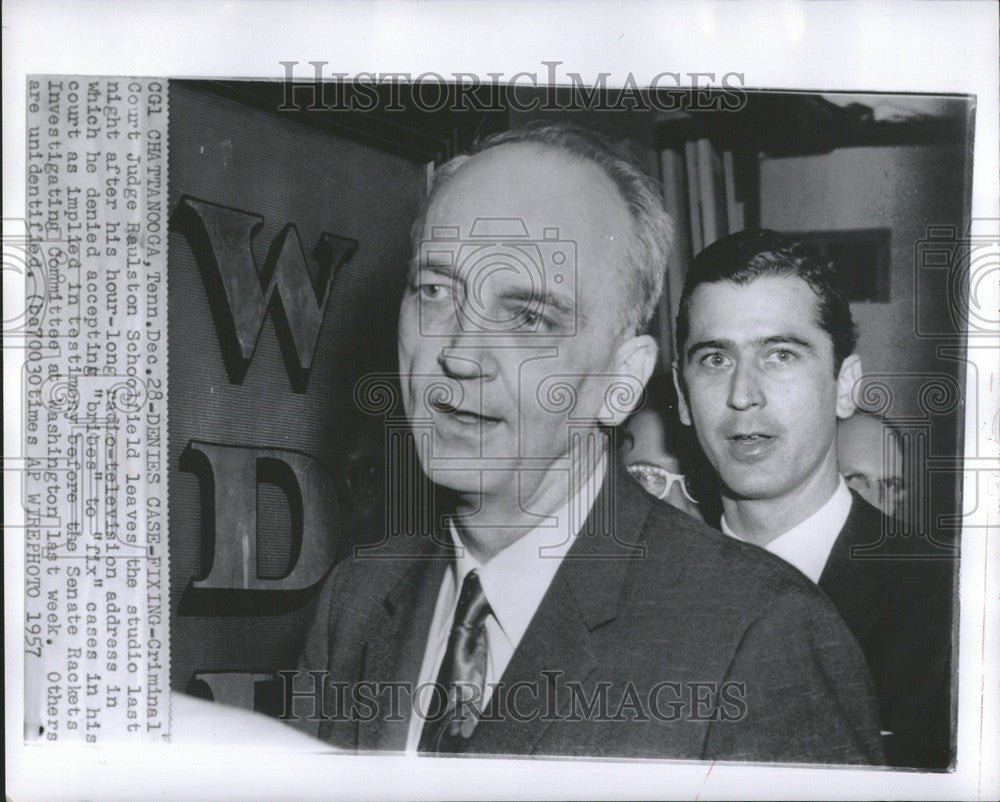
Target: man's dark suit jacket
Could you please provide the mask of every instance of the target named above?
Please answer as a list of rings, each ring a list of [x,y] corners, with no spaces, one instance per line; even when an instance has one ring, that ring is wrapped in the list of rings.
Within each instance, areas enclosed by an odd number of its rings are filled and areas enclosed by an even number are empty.
[[[951,661],[954,559],[925,539],[889,537],[882,542],[881,533],[889,531],[884,516],[854,492],[850,515],[833,547],[818,585],[829,596],[860,644],[868,662],[876,687],[882,731],[886,758],[889,765],[926,768],[946,768],[950,761]],[[852,555],[852,547],[861,550]]]
[[[808,763],[882,763],[874,693],[861,651],[831,604],[810,580],[772,554],[729,538],[649,495],[620,467],[610,470],[589,521],[595,521],[595,511],[609,512],[614,536],[586,534],[587,524],[565,557],[502,678],[504,688],[527,682],[537,695],[537,709],[528,684],[515,694],[495,691],[486,715],[476,726],[465,751],[498,755],[576,755]],[[319,737],[348,750],[404,750],[411,708],[405,696],[402,705],[390,703],[391,690],[375,702],[356,705],[358,715],[346,715],[358,683],[416,683],[448,554],[432,538],[402,538],[390,544],[394,558],[349,558],[331,572],[320,596],[296,680],[299,690],[313,687],[307,671],[327,672]],[[300,716],[310,715],[313,699],[296,698],[293,711]],[[367,685],[359,696],[369,697],[391,685]],[[647,703],[659,687],[657,713]],[[600,701],[601,683],[608,694],[603,716]],[[632,553],[622,543],[640,547],[642,555]]]

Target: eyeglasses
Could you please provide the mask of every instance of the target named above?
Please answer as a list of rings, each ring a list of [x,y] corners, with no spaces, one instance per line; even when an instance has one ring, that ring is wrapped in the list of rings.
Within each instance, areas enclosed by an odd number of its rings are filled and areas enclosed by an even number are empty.
[[[643,486],[645,490],[657,498],[662,500],[666,498],[675,483],[679,483],[684,496],[692,503],[697,504],[697,500],[692,497],[688,490],[685,475],[672,473],[657,465],[645,462],[637,462],[625,467],[629,474]]]

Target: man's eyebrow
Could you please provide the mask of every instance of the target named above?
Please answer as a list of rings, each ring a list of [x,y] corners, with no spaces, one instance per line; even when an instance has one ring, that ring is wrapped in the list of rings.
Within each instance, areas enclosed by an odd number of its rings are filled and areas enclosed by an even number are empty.
[[[776,345],[787,344],[796,345],[803,348],[811,350],[814,348],[813,344],[804,340],[797,336],[789,333],[784,333],[755,339],[752,344],[756,346],[767,345]]]
[[[440,260],[436,261],[425,259],[418,259],[413,262],[414,272],[426,271],[450,278],[454,276],[454,269],[453,264],[449,261]]]
[[[533,307],[550,307],[563,314],[568,315],[573,313],[575,307],[571,299],[565,298],[560,295],[543,290],[539,291],[531,288],[515,288],[507,289],[501,292],[500,296],[503,300],[514,301],[526,307],[530,304]]]
[[[769,345],[795,345],[808,350],[814,350],[813,344],[791,333],[782,333],[753,339],[748,343],[752,347],[757,347]],[[738,350],[736,342],[730,339],[708,339],[694,343],[686,349],[686,357],[689,361],[696,352],[703,350]]]
[[[717,350],[736,350],[736,344],[733,340],[727,339],[708,339],[695,342],[686,348],[686,359],[690,360],[697,351],[710,349]]]

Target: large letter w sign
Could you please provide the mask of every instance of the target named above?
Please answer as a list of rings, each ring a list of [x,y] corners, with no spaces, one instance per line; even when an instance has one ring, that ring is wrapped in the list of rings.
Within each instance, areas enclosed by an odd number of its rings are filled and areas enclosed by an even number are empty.
[[[352,258],[358,246],[357,241],[323,232],[314,252],[321,269],[315,287],[311,280],[297,230],[293,224],[287,224],[271,243],[263,268],[259,272],[253,256],[252,242],[264,222],[261,216],[184,196],[179,204],[175,221],[187,236],[204,278],[226,368],[230,382],[241,385],[251,362],[267,313],[272,313],[292,388],[296,393],[305,391],[333,279],[337,269]]]

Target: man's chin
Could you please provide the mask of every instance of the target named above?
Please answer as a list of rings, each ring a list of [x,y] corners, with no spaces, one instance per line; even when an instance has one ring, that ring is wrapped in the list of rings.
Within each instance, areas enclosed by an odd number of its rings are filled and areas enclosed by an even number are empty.
[[[489,491],[490,487],[499,483],[495,463],[481,457],[471,457],[452,456],[445,458],[437,458],[421,464],[422,470],[432,483],[442,488],[460,493],[476,494]]]
[[[459,493],[466,493],[473,494],[482,492],[484,488],[483,473],[477,470],[456,470],[452,468],[424,471],[432,483],[442,488]]]
[[[721,477],[725,495],[734,500],[760,500],[774,498],[780,491],[780,484],[770,477],[759,473],[755,476],[742,475],[733,477]]]

